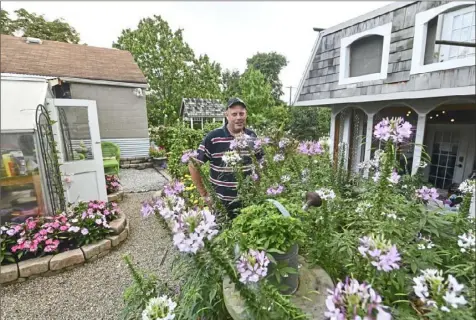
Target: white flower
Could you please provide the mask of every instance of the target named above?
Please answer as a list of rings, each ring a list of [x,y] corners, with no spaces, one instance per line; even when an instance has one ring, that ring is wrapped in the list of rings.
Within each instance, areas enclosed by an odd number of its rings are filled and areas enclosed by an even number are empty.
[[[463,193],[465,194],[474,192],[476,183],[475,184],[475,180],[473,180],[467,179],[461,183],[458,189]]]
[[[235,151],[228,151],[223,154],[222,159],[226,166],[234,166],[238,164],[241,159],[240,155]]]
[[[276,162],[284,161],[285,158],[283,154],[277,154],[273,157],[273,161]]]
[[[291,177],[288,175],[283,175],[281,178],[281,182],[285,183],[286,182],[290,181]]]
[[[172,320],[175,318],[174,309],[176,308],[177,304],[165,295],[159,297],[150,299],[146,307],[142,313],[142,320]]]
[[[320,188],[322,189],[316,190],[316,193],[322,198],[320,199],[327,200],[331,200],[335,198],[336,196],[333,190],[325,188]]]
[[[429,307],[438,308],[443,311],[450,312],[450,308],[458,308],[458,307],[466,304],[467,302],[464,296],[460,295],[461,291],[464,289],[464,285],[458,283],[456,279],[452,275],[448,275],[447,279],[445,282],[441,270],[430,269],[422,270],[422,275],[417,277],[413,278],[415,285],[413,288],[415,293],[420,299],[424,303]],[[437,306],[439,305],[436,301],[440,301],[443,300],[446,305]]]
[[[70,232],[78,232],[80,231],[80,227],[74,226],[71,227],[67,230]]]
[[[465,252],[469,250],[474,251],[472,252],[476,251],[476,238],[472,233],[471,231],[466,234],[466,233],[457,237],[459,238],[458,242],[458,246],[460,247],[460,251],[464,253]]]

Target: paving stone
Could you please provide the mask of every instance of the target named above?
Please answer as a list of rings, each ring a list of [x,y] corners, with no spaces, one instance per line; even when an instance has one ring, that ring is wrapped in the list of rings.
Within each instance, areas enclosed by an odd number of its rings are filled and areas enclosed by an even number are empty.
[[[41,274],[47,272],[49,269],[49,263],[53,256],[49,255],[51,256],[48,256],[37,258],[30,259],[25,261],[19,262],[18,266],[19,270],[20,277],[30,277],[33,275]]]
[[[100,253],[110,249],[111,247],[111,241],[107,239],[105,239],[95,243],[86,245],[81,247],[82,252],[83,251],[85,259],[88,260],[94,256],[100,254]]]
[[[83,263],[85,260],[82,249],[76,249],[74,250],[73,250],[57,254],[50,260],[50,269],[51,271],[60,270],[74,265]]]

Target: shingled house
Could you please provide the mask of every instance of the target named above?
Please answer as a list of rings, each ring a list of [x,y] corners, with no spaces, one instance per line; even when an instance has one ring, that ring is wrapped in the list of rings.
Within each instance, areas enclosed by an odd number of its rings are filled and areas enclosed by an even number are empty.
[[[184,123],[189,123],[191,128],[198,129],[203,129],[205,124],[208,122],[223,122],[224,124],[225,118],[224,114],[225,110],[224,106],[219,100],[215,99],[187,98],[183,98],[182,101],[180,111],[180,116]]]
[[[144,157],[148,157],[149,147],[148,125],[145,96],[147,81],[143,74],[128,51],[28,38],[5,35],[1,35],[1,65],[2,87],[5,81],[30,81],[33,76],[36,80],[42,79],[46,82],[50,81],[48,87],[49,97],[65,99],[80,99],[96,101],[101,141],[109,141],[117,144],[121,150],[121,159]],[[6,85],[2,90],[2,94],[8,89]],[[79,144],[79,140],[73,140],[73,144]],[[35,109],[36,104],[28,107]],[[85,140],[86,144],[91,143]]]
[[[408,168],[413,174],[418,170],[424,149],[431,158],[431,163],[424,171],[426,179],[440,189],[445,190],[453,183],[460,183],[476,171],[475,151],[476,145],[475,48],[468,43],[475,43],[475,1],[454,1],[426,2],[414,1],[394,3],[322,31],[318,36],[295,98],[294,106],[330,107],[332,112],[330,137],[334,160],[337,156],[339,144],[344,149],[346,166],[351,170],[357,171],[359,163],[371,159],[376,143],[373,137],[373,128],[383,117],[402,117],[413,124],[415,131],[406,152],[409,163]]]

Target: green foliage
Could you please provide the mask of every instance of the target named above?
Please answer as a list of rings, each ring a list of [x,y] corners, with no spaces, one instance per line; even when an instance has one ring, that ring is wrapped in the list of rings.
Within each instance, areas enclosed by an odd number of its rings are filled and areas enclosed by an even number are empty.
[[[56,19],[52,21],[47,21],[44,17],[44,15],[38,15],[34,13],[31,13],[22,8],[14,11],[17,16],[15,20],[10,19],[8,12],[2,9],[0,17],[0,32],[3,34],[10,34],[16,30],[23,29],[24,33],[23,37],[30,37],[39,38],[43,40],[50,40],[77,44],[80,40],[79,34],[75,29],[62,19]]]
[[[303,226],[300,219],[296,217],[284,217],[272,203],[268,202],[263,202],[265,203],[249,206],[243,209],[238,217],[233,220],[232,231],[239,241],[241,250],[254,249],[264,250],[271,252],[285,253],[295,244],[301,244],[305,236]]]
[[[272,96],[274,99],[275,104],[279,104],[281,102],[280,97],[283,95],[282,84],[279,78],[279,75],[284,67],[286,67],[288,63],[285,56],[276,52],[262,53],[258,53],[247,59],[247,70],[254,69],[260,71],[264,76],[268,84],[270,84],[272,89]]]
[[[323,137],[329,136],[331,118],[330,120],[331,113],[331,109],[322,107],[291,107],[290,126],[290,132],[292,136],[300,140],[317,140]]]
[[[133,320],[140,319],[142,311],[144,310],[149,300],[163,294],[168,294],[169,296],[172,292],[165,283],[160,282],[155,275],[145,273],[136,269],[129,255],[125,255],[123,258],[133,279],[133,284],[126,289],[123,295],[125,305],[121,313],[121,319],[126,320]]]
[[[147,78],[150,88],[147,98],[147,105],[149,124],[155,126],[162,124],[173,124],[179,117],[179,109],[182,98],[188,97],[215,98],[220,96],[219,80],[221,73],[221,69],[218,63],[211,62],[207,55],[196,58],[193,51],[183,38],[183,29],[172,31],[168,23],[160,16],[155,15],[151,17],[142,19],[135,30],[127,29],[123,30],[120,36],[112,47],[130,51],[140,68]]]
[[[252,125],[262,115],[266,115],[274,105],[271,86],[261,72],[250,67],[242,76],[240,80],[241,97],[247,105],[248,114],[248,118],[247,122]]]
[[[233,97],[241,96],[240,81],[241,75],[238,70],[232,70],[227,69],[222,72],[221,78],[222,98],[224,102]]]

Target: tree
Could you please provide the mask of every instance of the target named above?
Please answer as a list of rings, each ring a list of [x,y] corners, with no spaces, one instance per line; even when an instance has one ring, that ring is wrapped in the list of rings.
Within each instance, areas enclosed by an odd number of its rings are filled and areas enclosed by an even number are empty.
[[[147,105],[149,124],[155,126],[160,124],[173,123],[179,118],[180,103],[183,97],[211,97],[219,98],[220,94],[219,83],[221,68],[219,64],[210,61],[207,54],[196,59],[193,51],[183,38],[183,29],[172,30],[167,22],[159,16],[155,16],[142,19],[135,30],[127,29],[123,30],[117,41],[112,44],[114,48],[130,51],[139,67],[147,78],[150,89],[148,93]]]
[[[200,55],[198,59],[195,59],[193,67],[193,75],[195,80],[192,87],[193,92],[191,97],[196,97],[208,99],[218,99],[221,95],[221,90],[220,86],[221,78],[221,67],[219,63],[214,62],[210,61],[209,57],[205,54],[204,56]]]
[[[258,53],[247,59],[247,68],[253,68],[260,71],[265,77],[269,84],[271,85],[273,98],[274,98],[276,103],[281,102],[280,97],[283,95],[282,84],[279,78],[279,75],[283,68],[287,66],[287,62],[286,57],[280,54],[275,52],[265,53],[259,53]]]
[[[240,81],[241,75],[238,70],[232,70],[227,69],[222,72],[221,79],[221,89],[224,102],[233,97],[241,96]]]
[[[274,102],[271,85],[266,80],[263,74],[259,71],[251,67],[241,76],[239,83],[240,91],[240,96],[245,102],[247,104],[249,116],[249,122],[253,124],[253,123],[257,122],[260,117],[265,117],[270,108],[274,106]]]
[[[50,40],[77,44],[80,40],[79,34],[75,29],[62,19],[57,19],[50,21],[45,20],[44,16],[31,13],[24,9],[19,9],[14,11],[17,17],[15,20],[10,19],[8,12],[2,9],[0,17],[0,30],[2,34],[8,34],[10,35],[15,31],[20,29],[24,31],[23,37],[32,37],[44,40]]]
[[[317,140],[330,134],[331,110],[330,108],[318,107],[320,108],[312,107],[291,107],[291,117],[290,122],[291,134],[295,137],[301,140]]]

